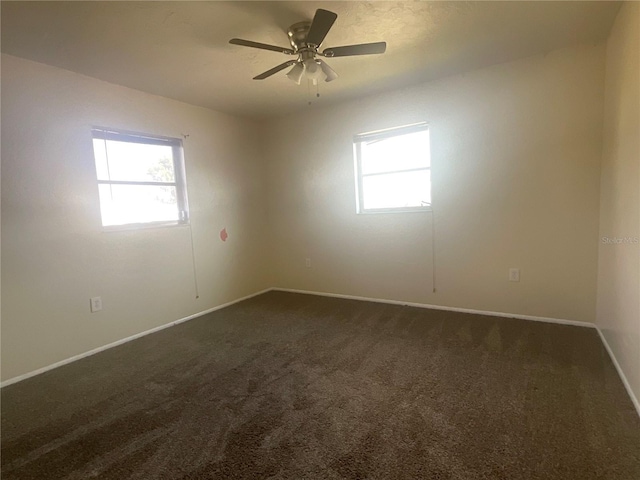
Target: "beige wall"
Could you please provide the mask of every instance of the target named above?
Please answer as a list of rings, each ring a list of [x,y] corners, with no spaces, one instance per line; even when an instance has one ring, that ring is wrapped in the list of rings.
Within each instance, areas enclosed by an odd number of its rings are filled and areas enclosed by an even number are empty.
[[[599,262],[598,283],[597,322],[619,362],[636,397],[640,398],[640,278],[640,232],[640,3],[628,2],[622,8],[617,17],[607,44],[604,140],[602,167]],[[602,237],[617,239],[630,239],[630,243],[604,243]]]
[[[556,51],[395,92],[326,108],[310,107],[308,112],[274,121],[269,128],[269,191],[277,285],[281,287],[591,322],[595,321],[599,189],[604,71],[604,46],[587,46]],[[352,134],[427,120],[431,128],[437,293],[432,293],[432,262],[431,213],[356,215]],[[508,282],[508,268],[521,268],[521,282]],[[312,258],[312,268],[305,268],[306,257]]]
[[[582,46],[496,66],[412,88],[325,108],[315,104],[308,111],[261,125],[110,84],[59,69],[2,55],[2,376],[4,380],[260,290],[273,286],[591,322],[595,320],[605,55],[604,46]],[[195,300],[188,227],[104,233],[101,227],[89,128],[94,124],[171,136],[186,134],[185,153],[200,295]],[[416,122],[427,121],[431,126],[437,293],[433,293],[431,213],[356,215],[352,134]],[[89,314],[88,298],[102,295],[105,310]],[[521,268],[521,282],[513,283],[506,279],[509,267]],[[222,244],[217,233],[227,226],[230,240]],[[305,268],[305,257],[312,260],[311,268]]]
[[[263,163],[253,133],[258,126],[246,121],[100,81],[63,70],[2,55],[2,375],[3,381],[126,337],[255,292],[268,287],[265,264],[266,211]],[[102,231],[90,131],[91,124],[176,137],[188,133],[184,148],[200,298],[195,300],[189,228],[180,227],[106,233]],[[89,313],[89,297],[102,296],[103,312]],[[225,226],[230,238],[221,243],[218,233]]]

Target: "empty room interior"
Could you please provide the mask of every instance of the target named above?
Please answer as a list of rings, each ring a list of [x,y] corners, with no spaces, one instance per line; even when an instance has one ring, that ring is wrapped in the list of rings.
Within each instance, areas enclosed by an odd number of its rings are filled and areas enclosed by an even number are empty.
[[[640,1],[167,2],[1,2],[1,478],[6,479],[487,479],[638,480],[640,469]]]

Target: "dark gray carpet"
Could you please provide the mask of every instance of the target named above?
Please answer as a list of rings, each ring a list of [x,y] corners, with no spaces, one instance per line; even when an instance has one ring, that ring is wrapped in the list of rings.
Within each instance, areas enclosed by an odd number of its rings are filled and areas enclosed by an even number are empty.
[[[8,479],[437,479],[609,479],[640,480],[640,421],[595,330],[591,329],[278,292],[272,292],[2,389],[2,479]]]

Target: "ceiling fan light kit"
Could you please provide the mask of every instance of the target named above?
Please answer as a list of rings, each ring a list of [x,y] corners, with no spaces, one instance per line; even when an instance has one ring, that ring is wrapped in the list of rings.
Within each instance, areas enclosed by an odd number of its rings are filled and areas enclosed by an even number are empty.
[[[328,82],[335,80],[339,76],[328,64],[318,57],[338,57],[384,53],[386,49],[386,42],[380,42],[336,47],[325,49],[322,53],[318,50],[337,18],[337,14],[323,9],[318,9],[312,22],[300,22],[290,26],[287,34],[292,48],[286,48],[235,38],[231,39],[229,43],[248,47],[274,51],[290,55],[296,55],[298,59],[285,62],[253,78],[255,80],[262,80],[291,66],[294,67],[285,75],[299,86],[304,76],[315,85],[321,80]]]
[[[302,77],[304,73],[304,67],[302,63],[296,63],[292,69],[287,73],[287,77],[293,81],[298,85],[300,85]]]

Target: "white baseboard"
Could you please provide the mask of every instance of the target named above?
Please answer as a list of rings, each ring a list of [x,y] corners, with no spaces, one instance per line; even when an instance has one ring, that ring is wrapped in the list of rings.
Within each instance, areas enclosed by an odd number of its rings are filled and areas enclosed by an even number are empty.
[[[640,416],[640,402],[633,391],[630,384],[627,379],[618,361],[600,328],[597,328],[598,333],[618,373],[629,396],[630,397],[638,415]]]
[[[0,383],[0,388],[13,384],[56,368],[109,349],[150,334],[179,324],[224,308],[267,292],[273,289],[269,288],[243,297],[191,315],[145,331],[136,334],[77,355],[71,357],[41,368],[12,378]]]
[[[501,317],[513,318],[551,323],[577,326],[596,329],[640,417],[640,403],[634,393],[621,367],[602,332],[597,326],[591,323],[556,318],[524,315],[444,306],[373,298],[349,295],[274,287],[266,289],[203,311],[108,344],[30,372],[12,378],[0,383],[0,388],[13,384],[56,368],[120,345],[136,339],[199,317],[273,290],[286,292],[356,300],[424,308]]]
[[[407,306],[422,308],[442,310],[512,318],[560,324],[577,326],[596,329],[613,363],[632,402],[639,416],[640,416],[640,403],[634,393],[619,363],[602,332],[595,324],[571,320],[516,314],[478,310],[444,306],[400,301],[379,299],[373,298],[339,294],[282,288],[272,288],[271,290],[339,298]]]
[[[572,320],[526,315],[470,309],[437,305],[374,298],[340,294],[281,288],[276,288],[270,290],[322,296],[372,302],[415,307],[420,308],[441,310],[501,317],[522,319],[549,323],[553,323],[591,328],[596,328],[595,324],[591,323]]]

